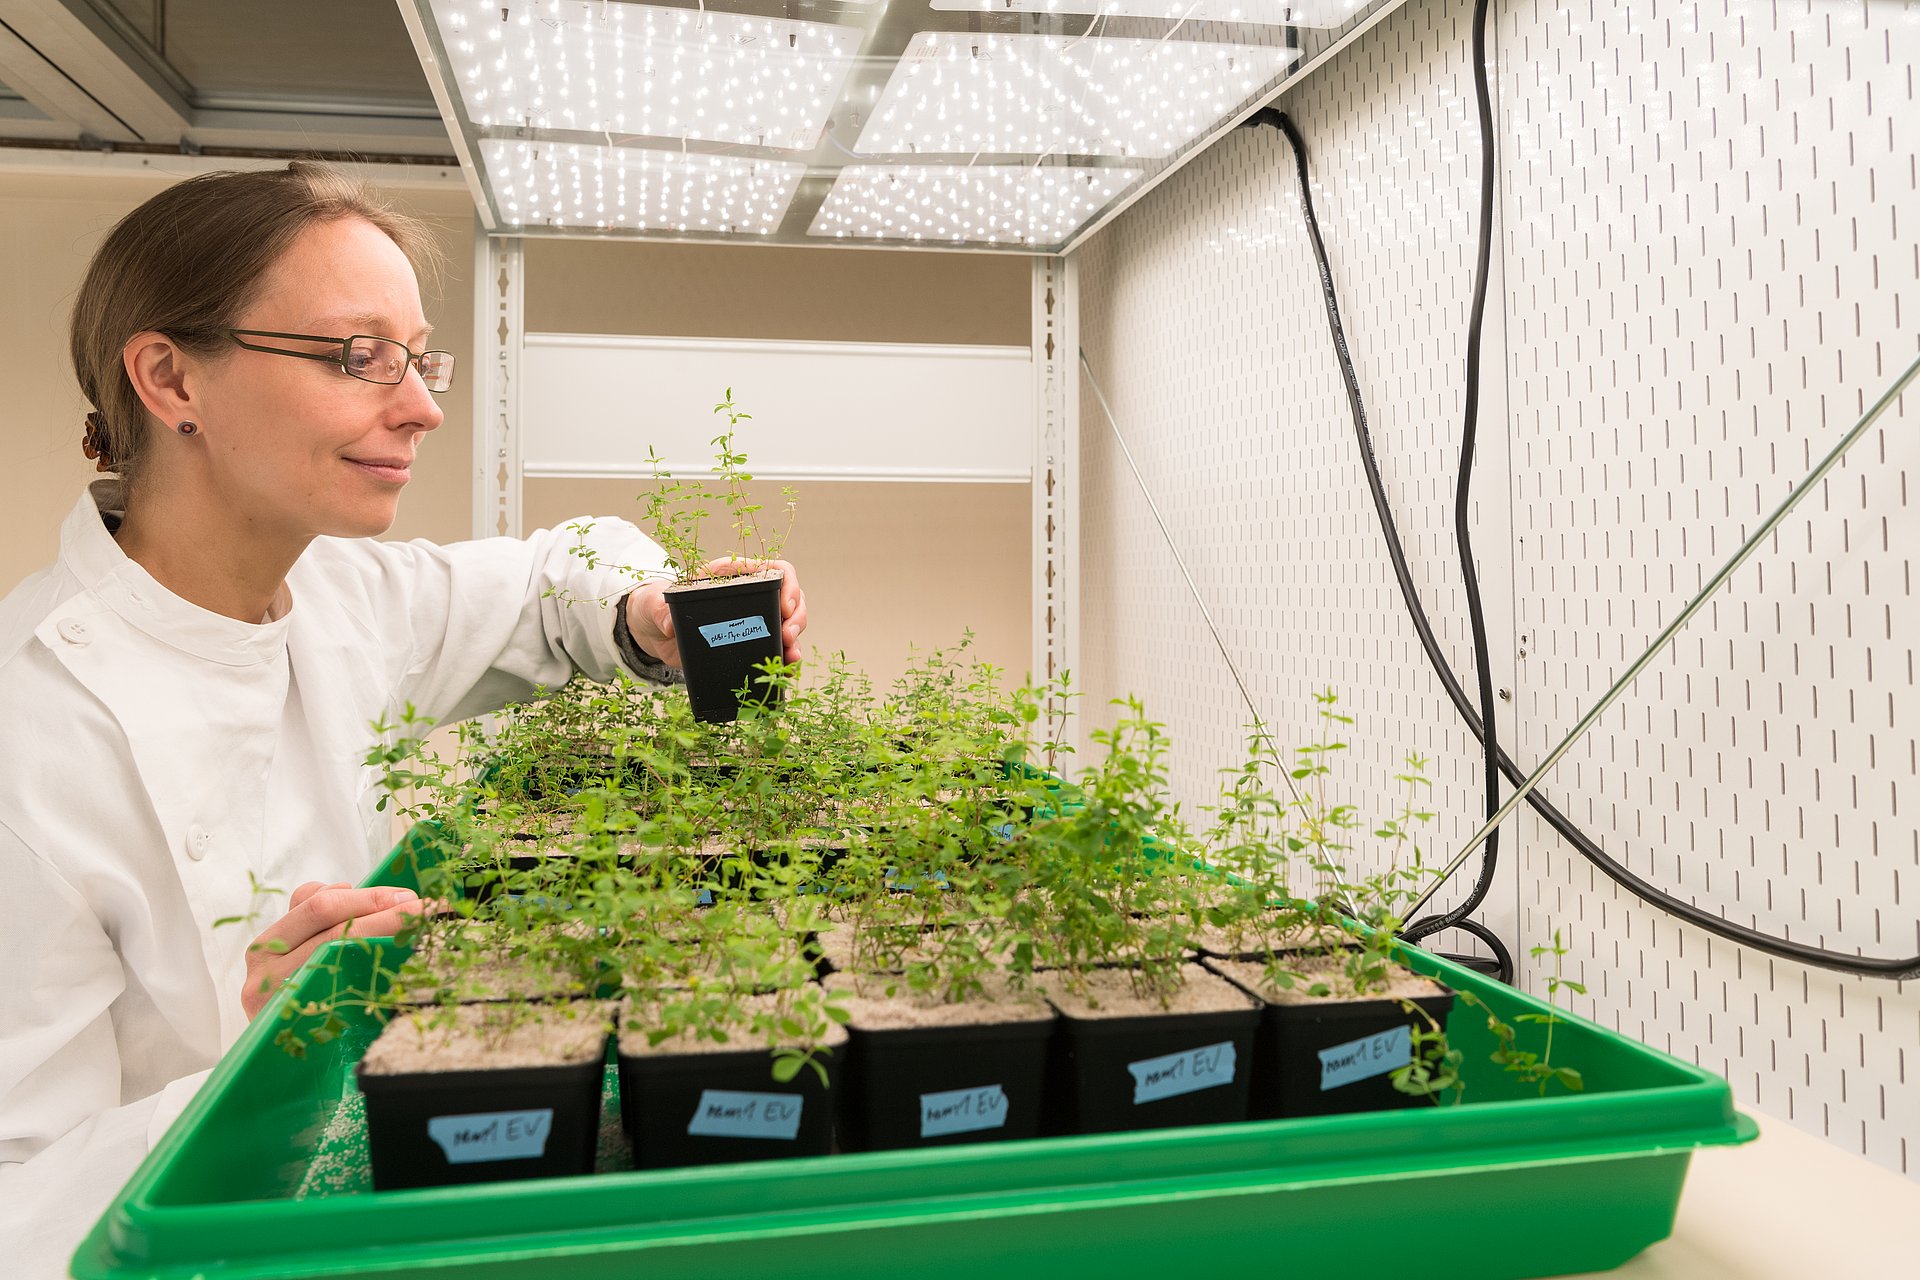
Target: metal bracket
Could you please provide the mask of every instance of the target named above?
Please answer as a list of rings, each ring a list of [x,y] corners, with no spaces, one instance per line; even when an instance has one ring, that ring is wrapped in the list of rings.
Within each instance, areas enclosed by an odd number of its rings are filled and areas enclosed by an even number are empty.
[[[1036,433],[1033,473],[1033,681],[1049,681],[1075,670],[1078,664],[1078,494],[1079,480],[1078,271],[1075,263],[1066,257],[1038,257],[1033,263],[1033,358]],[[1055,707],[1049,740],[1070,743],[1067,705]]]
[[[522,242],[517,238],[490,237],[476,226],[475,271],[475,352],[479,369],[473,432],[473,537],[521,535],[521,455],[518,429],[520,353],[523,345],[524,265]]]

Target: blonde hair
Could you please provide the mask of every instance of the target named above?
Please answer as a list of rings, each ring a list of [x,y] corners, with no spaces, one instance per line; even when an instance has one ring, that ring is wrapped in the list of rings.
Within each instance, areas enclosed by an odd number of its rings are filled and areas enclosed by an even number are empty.
[[[96,409],[88,415],[83,446],[102,471],[116,471],[130,487],[138,478],[149,432],[150,415],[124,370],[123,349],[133,335],[150,330],[164,333],[185,350],[207,359],[222,359],[231,348],[218,331],[232,326],[257,298],[268,272],[306,229],[342,219],[366,220],[391,238],[419,273],[436,278],[443,259],[429,224],[391,209],[360,182],[324,164],[294,160],[283,170],[213,172],[181,182],[144,203],[116,224],[93,258],[74,306],[69,345],[80,389]]]

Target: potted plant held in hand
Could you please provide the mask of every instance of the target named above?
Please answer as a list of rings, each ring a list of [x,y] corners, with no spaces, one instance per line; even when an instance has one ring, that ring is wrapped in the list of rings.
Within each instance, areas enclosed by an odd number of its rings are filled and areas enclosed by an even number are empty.
[[[763,704],[780,698],[779,682],[768,679],[765,665],[784,661],[781,602],[784,574],[779,568],[750,566],[778,560],[790,533],[796,493],[783,488],[785,527],[769,532],[762,518],[763,506],[751,500],[745,454],[735,448],[734,438],[739,424],[752,418],[734,406],[731,387],[714,411],[728,416],[727,430],[715,438],[717,483],[673,477],[650,450],[655,488],[647,497],[646,517],[676,576],[665,590],[694,716],[704,722],[736,720],[742,696]],[[731,532],[731,553],[721,557],[709,556],[714,547],[703,538],[705,521],[724,512]]]

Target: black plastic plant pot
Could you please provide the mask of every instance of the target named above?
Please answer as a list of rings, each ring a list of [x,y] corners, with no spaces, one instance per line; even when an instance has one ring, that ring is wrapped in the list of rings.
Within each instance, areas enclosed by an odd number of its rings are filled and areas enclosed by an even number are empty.
[[[1254,1046],[1250,1116],[1255,1119],[1304,1117],[1432,1105],[1428,1099],[1399,1092],[1393,1086],[1390,1073],[1412,1060],[1412,1031],[1428,1024],[1425,1017],[1404,1009],[1399,999],[1352,999],[1322,998],[1293,1003],[1265,1003]],[[1443,1027],[1455,1001],[1450,990],[1409,1001]]]
[[[1051,1020],[962,1026],[867,1030],[851,1026],[847,1065],[838,1114],[840,1147],[847,1151],[891,1150],[1030,1138],[1039,1132],[1049,1047],[1056,1023]]]
[[[621,1114],[638,1169],[654,1169],[824,1155],[832,1151],[834,1090],[839,1072],[834,1051],[820,1050],[815,1057],[827,1071],[827,1084],[807,1065],[788,1082],[775,1082],[772,1071],[774,1057],[770,1051],[618,1054]]]
[[[1242,1011],[1085,1018],[1062,1013],[1051,1049],[1042,1131],[1049,1134],[1098,1133],[1235,1122],[1246,1119],[1253,1045],[1261,1009],[1252,1005]]]
[[[779,687],[764,684],[760,664],[784,658],[779,600],[784,575],[772,570],[765,576],[757,574],[676,584],[665,591],[681,655],[691,708],[697,721],[726,722],[738,718],[739,690],[749,689],[749,697],[764,703],[778,699]]]
[[[593,1173],[605,1062],[598,1059],[580,1064],[391,1075],[360,1074],[357,1081],[364,1097],[373,1186],[378,1190],[454,1185]]]

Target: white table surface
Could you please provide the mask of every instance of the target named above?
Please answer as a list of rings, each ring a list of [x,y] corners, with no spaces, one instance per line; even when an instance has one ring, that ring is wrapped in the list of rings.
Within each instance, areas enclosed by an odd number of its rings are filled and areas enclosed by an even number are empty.
[[[1920,1185],[1782,1121],[1749,1110],[1761,1127],[1761,1137],[1746,1146],[1697,1150],[1690,1164],[1673,1235],[1611,1272],[1591,1273],[1590,1280],[1885,1280],[1920,1276]]]

